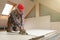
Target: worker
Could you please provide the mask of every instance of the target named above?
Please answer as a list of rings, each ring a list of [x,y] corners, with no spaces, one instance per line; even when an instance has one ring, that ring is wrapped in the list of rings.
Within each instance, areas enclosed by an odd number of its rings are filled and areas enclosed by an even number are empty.
[[[17,8],[15,10],[11,11],[10,15],[8,19],[7,26],[7,32],[12,32],[12,28],[13,26],[13,30],[16,31],[17,31],[17,27],[18,27],[20,32],[18,33],[23,34],[27,34],[25,29],[24,28],[24,5],[22,4],[18,4]]]

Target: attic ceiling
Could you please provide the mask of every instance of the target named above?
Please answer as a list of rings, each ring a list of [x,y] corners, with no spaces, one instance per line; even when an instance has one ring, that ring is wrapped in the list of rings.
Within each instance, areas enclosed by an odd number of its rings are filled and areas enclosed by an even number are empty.
[[[26,15],[31,9],[34,5],[34,0],[8,0],[9,1],[17,4],[20,3],[24,4],[25,8],[24,14],[25,13],[24,15]],[[0,0],[0,15],[1,15],[5,5],[7,1],[7,0]]]
[[[6,2],[6,0],[0,0],[0,16],[1,14]]]

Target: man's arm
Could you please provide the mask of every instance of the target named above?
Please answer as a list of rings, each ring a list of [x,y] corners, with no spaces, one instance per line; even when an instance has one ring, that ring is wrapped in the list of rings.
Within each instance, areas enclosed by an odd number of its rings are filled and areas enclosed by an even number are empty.
[[[25,27],[24,26],[24,13],[22,12],[21,22],[21,26]]]
[[[18,19],[16,15],[17,15],[17,13],[14,9],[14,11],[12,11],[10,15],[12,16],[12,19],[17,26],[19,23]]]

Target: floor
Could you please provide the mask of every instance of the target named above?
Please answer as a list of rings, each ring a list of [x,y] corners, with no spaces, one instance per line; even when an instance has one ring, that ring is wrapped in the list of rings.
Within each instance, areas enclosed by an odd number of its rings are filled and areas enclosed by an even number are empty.
[[[57,40],[60,40],[60,34],[57,35]]]
[[[49,40],[60,40],[60,34],[56,35],[54,37],[50,38]],[[48,40],[48,39],[47,40]]]

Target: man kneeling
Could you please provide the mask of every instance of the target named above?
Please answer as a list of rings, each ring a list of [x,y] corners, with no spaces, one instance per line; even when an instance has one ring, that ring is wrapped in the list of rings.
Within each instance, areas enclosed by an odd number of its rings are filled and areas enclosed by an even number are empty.
[[[18,4],[17,8],[11,12],[9,18],[8,17],[7,28],[7,32],[12,32],[12,29],[11,29],[13,25],[13,30],[16,31],[17,31],[16,28],[18,27],[20,32],[18,33],[23,34],[27,34],[24,28],[24,12],[23,14],[24,9],[24,5],[20,4]]]

